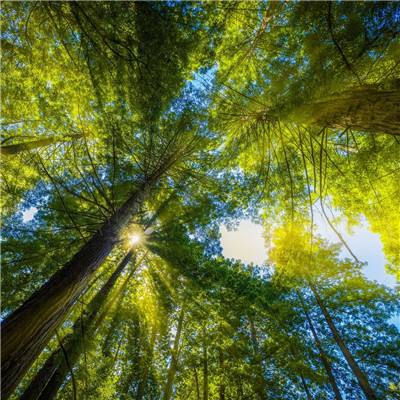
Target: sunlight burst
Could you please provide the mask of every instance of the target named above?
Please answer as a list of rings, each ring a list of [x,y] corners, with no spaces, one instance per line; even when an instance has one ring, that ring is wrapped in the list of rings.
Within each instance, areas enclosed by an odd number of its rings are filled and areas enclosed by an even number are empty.
[[[131,245],[135,245],[139,243],[141,240],[141,238],[139,234],[135,233],[131,235],[130,234],[129,241]]]

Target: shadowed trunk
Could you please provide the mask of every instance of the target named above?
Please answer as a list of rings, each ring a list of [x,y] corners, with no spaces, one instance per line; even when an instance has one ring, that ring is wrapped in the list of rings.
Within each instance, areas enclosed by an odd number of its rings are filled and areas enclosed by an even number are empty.
[[[172,388],[178,364],[179,351],[180,339],[183,325],[184,313],[184,309],[182,308],[179,315],[177,329],[175,337],[171,356],[171,360],[170,365],[168,369],[167,380],[164,392],[163,400],[170,400],[172,396]]]
[[[319,339],[316,331],[312,322],[311,318],[308,313],[306,306],[300,293],[297,293],[299,298],[312,334],[319,353],[320,358],[326,371],[330,384],[335,395],[335,400],[343,400],[335,378],[333,374],[332,367]]]
[[[7,399],[11,394],[29,368],[54,334],[56,330],[67,316],[71,308],[83,292],[94,273],[102,264],[117,242],[121,231],[139,210],[142,203],[148,196],[152,186],[158,181],[160,173],[140,184],[123,206],[116,212],[72,258],[67,264],[57,272],[21,306],[5,319],[1,329],[2,343],[2,351],[1,355],[3,384],[2,389],[3,399]]]
[[[400,135],[400,90],[396,88],[392,90],[380,90],[370,87],[349,90],[335,96],[302,107],[294,113],[298,116],[306,123],[309,123],[324,127],[334,128],[343,130],[348,128],[363,132],[372,133],[384,133],[394,135]]]
[[[9,156],[14,155],[20,153],[24,151],[32,150],[48,146],[52,144],[57,143],[69,142],[83,137],[83,134],[72,134],[62,138],[58,137],[53,137],[40,139],[28,142],[15,144],[5,145],[0,145],[0,154],[4,156]]]
[[[219,399],[221,400],[225,400],[225,385],[223,377],[222,379],[224,372],[224,355],[222,350],[220,347],[219,352],[219,359],[220,369],[221,381],[219,385]]]
[[[368,400],[376,400],[378,399],[373,390],[367,378],[350,352],[336,327],[332,319],[328,310],[325,306],[316,289],[314,285],[310,283],[310,287],[321,310],[332,334],[343,355],[354,374],[364,394]]]
[[[81,353],[83,340],[82,333],[82,326],[93,336],[108,310],[107,306],[96,321],[96,319],[116,281],[132,257],[133,252],[130,250],[98,293],[94,297],[89,304],[85,313],[86,315],[76,321],[73,327],[72,332],[63,339],[63,346],[65,351],[60,348],[53,352],[31,382],[21,397],[21,400],[35,400],[41,398],[49,399],[54,398],[57,393],[59,386],[63,383],[70,368],[73,368]],[[64,352],[67,356],[69,366],[64,356]]]

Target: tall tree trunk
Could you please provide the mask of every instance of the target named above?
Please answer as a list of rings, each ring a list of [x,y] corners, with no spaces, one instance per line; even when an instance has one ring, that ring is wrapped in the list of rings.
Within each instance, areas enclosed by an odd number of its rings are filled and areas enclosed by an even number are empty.
[[[0,154],[4,156],[9,156],[14,155],[20,153],[24,151],[32,150],[48,146],[55,143],[67,142],[72,141],[76,139],[82,138],[84,136],[81,134],[72,134],[62,138],[58,137],[52,137],[40,139],[28,142],[15,144],[5,145],[0,145]]]
[[[194,367],[194,376],[196,391],[196,400],[200,400],[200,391],[198,375],[196,367]]]
[[[208,390],[208,353],[207,344],[206,329],[204,325],[203,330],[203,381],[203,400],[208,400],[208,395],[209,397]]]
[[[315,286],[310,282],[310,287],[319,306],[330,330],[333,336],[343,355],[354,374],[364,394],[368,400],[377,400],[377,397],[372,388],[366,376],[363,372],[347,347],[335,325],[323,301],[319,295]]]
[[[303,387],[306,393],[307,399],[308,400],[313,400],[306,381],[303,375],[299,372],[300,379]],[[287,341],[289,349],[289,351],[291,355],[296,362],[297,358],[296,354],[299,354],[298,349],[292,345],[293,344],[289,341]]]
[[[175,376],[178,364],[179,351],[180,339],[183,325],[184,313],[184,308],[182,308],[179,315],[176,334],[175,336],[174,343],[171,356],[171,360],[170,365],[168,369],[166,386],[164,391],[163,400],[170,400],[172,396],[172,391],[173,383]]]
[[[343,129],[343,130],[348,128],[364,132],[373,133],[383,133],[395,135],[400,135],[400,90],[396,88],[392,90],[381,90],[371,87],[364,87],[346,91],[331,97],[302,107],[294,112],[294,118],[301,118],[305,123],[309,123],[324,127]]]
[[[225,400],[225,385],[223,377],[224,373],[224,356],[223,351],[220,347],[219,352],[219,358],[220,370],[220,374],[221,380],[219,386],[219,399],[221,400]]]
[[[44,398],[49,399],[55,397],[58,389],[64,380],[69,371],[75,364],[81,353],[83,340],[82,333],[82,325],[86,331],[93,335],[103,319],[103,314],[107,313],[108,307],[102,312],[97,320],[96,319],[100,311],[104,305],[116,281],[132,257],[133,251],[130,250],[98,293],[94,297],[89,304],[86,311],[86,315],[75,322],[71,333],[64,338],[63,349],[59,348],[53,352],[25,390],[20,400],[35,400],[43,397],[43,393],[47,393]],[[65,353],[68,360],[68,365],[65,357]]]
[[[127,201],[73,257],[62,269],[57,272],[21,306],[10,315],[4,322],[1,329],[2,343],[2,350],[1,355],[3,384],[2,389],[3,400],[9,397],[24,375],[46,345],[65,318],[73,305],[83,292],[94,273],[101,265],[119,239],[120,232],[128,223],[133,215],[139,211],[140,206],[148,196],[152,187],[157,181],[160,174],[155,174],[151,178],[140,184]]]
[[[300,378],[304,389],[306,393],[307,399],[308,400],[313,400],[313,398],[309,389],[306,381],[303,375],[300,372]]]
[[[298,291],[297,293],[299,298],[303,309],[313,337],[318,350],[320,358],[326,371],[330,384],[335,395],[335,400],[343,400],[335,378],[333,374],[332,367],[320,341],[311,318],[308,313],[307,308],[301,295]]]

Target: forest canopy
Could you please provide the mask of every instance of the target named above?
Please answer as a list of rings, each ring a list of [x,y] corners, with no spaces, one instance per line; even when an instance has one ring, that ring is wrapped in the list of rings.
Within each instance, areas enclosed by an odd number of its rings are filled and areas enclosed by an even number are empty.
[[[355,254],[339,227],[345,225],[350,229],[365,222],[382,243],[387,272],[400,281],[400,2],[180,1],[3,1],[1,5],[1,282],[1,398],[26,400],[67,399],[203,400],[324,399],[396,400],[400,398],[400,334],[393,321],[400,309],[398,291],[365,277],[363,254]],[[220,226],[234,227],[244,217],[263,225],[266,263],[257,265],[223,257]],[[316,215],[320,213],[337,239],[335,244],[318,234]]]

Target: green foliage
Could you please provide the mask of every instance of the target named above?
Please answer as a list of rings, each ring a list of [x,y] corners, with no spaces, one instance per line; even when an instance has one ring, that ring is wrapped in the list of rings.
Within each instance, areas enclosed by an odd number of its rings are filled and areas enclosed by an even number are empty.
[[[78,356],[58,390],[58,399],[282,399],[333,398],[333,388],[324,357],[344,398],[362,399],[364,395],[323,311],[324,305],[352,357],[367,377],[378,399],[398,399],[399,347],[398,329],[388,321],[398,312],[399,300],[393,290],[364,278],[361,262],[340,258],[341,245],[347,245],[335,227],[344,220],[350,228],[366,220],[372,231],[379,234],[390,272],[398,276],[400,267],[399,194],[399,6],[396,2],[220,2],[3,2],[1,12],[2,72],[1,180],[2,232],[2,318],[6,318],[55,275],[116,212],[141,184],[154,178],[154,186],[114,243],[111,253],[95,273],[55,335],[28,372],[11,398],[19,398],[48,358],[90,310],[88,306],[132,244],[127,243],[132,232],[138,233],[141,242],[134,244],[135,260],[119,277],[94,320],[86,323],[74,349]],[[222,223],[232,225],[245,215],[263,221],[269,261],[264,266],[248,265],[222,257],[219,228]],[[331,245],[315,234],[315,214],[320,211],[343,243]],[[31,222],[23,221],[22,213],[33,206],[38,210]]]

